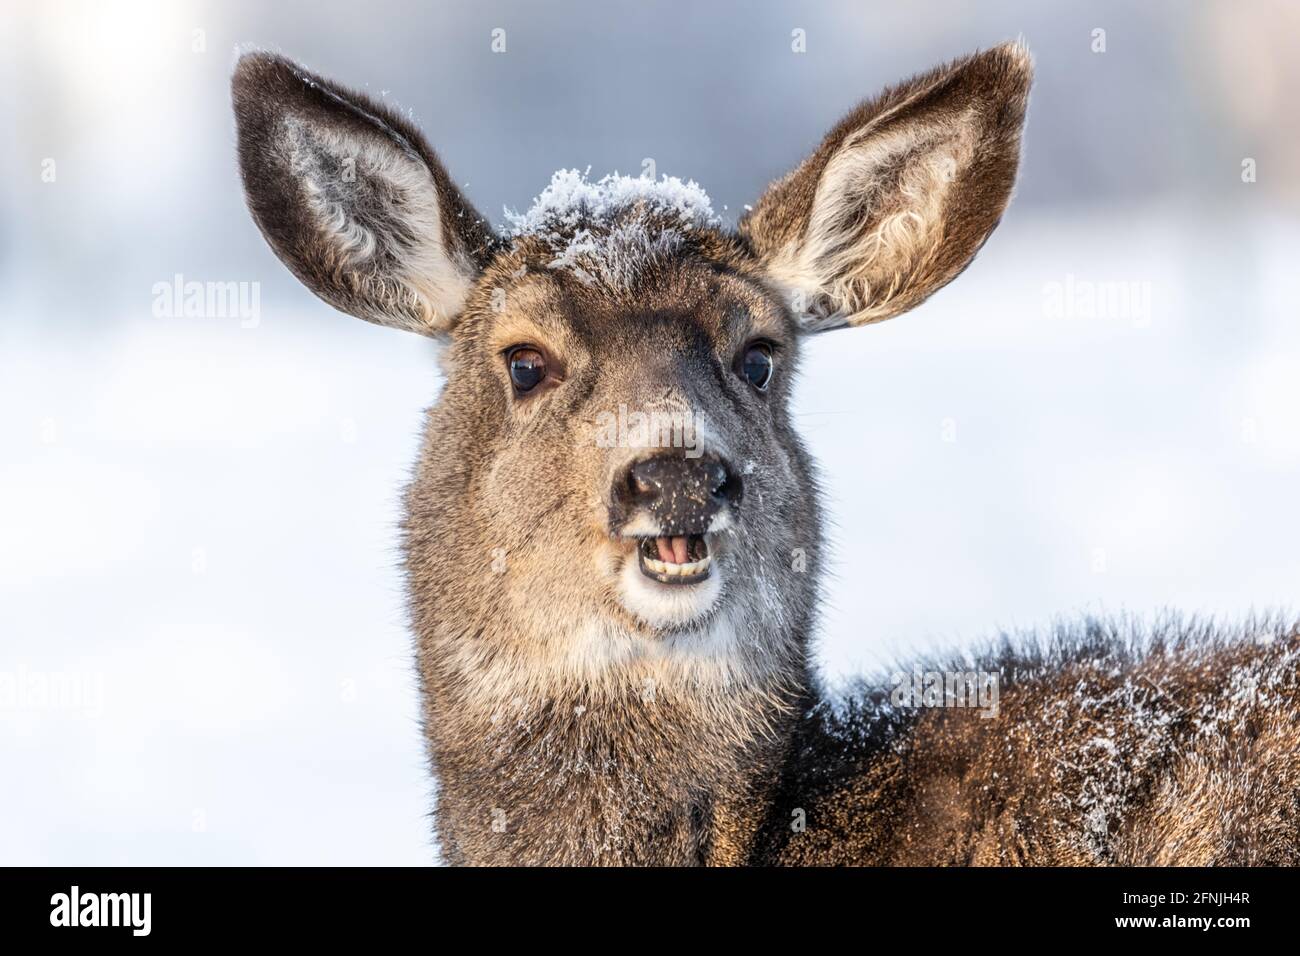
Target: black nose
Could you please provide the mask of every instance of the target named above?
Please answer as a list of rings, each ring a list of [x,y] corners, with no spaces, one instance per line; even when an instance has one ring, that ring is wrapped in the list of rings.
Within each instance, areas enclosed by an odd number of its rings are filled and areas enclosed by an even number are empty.
[[[666,535],[698,534],[707,530],[715,515],[727,506],[739,503],[742,495],[742,480],[725,462],[714,456],[687,457],[681,454],[667,453],[639,460],[630,466],[615,490],[615,505],[622,513],[623,522],[630,519],[637,510],[646,510],[659,525],[659,533]]]

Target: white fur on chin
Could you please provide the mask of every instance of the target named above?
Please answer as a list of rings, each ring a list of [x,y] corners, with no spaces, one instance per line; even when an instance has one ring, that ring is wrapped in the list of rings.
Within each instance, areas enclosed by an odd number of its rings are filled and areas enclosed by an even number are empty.
[[[703,617],[714,607],[721,593],[721,576],[724,571],[715,557],[709,577],[695,585],[666,585],[648,578],[640,569],[636,555],[632,554],[624,561],[618,584],[619,598],[624,607],[645,623],[657,627],[674,627],[683,625]]]

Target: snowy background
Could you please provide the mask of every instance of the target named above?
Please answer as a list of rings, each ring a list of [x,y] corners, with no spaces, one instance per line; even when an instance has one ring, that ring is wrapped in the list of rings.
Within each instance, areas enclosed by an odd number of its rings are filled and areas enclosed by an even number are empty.
[[[836,550],[819,655],[832,676],[1086,610],[1153,614],[1166,607],[1230,617],[1297,604],[1300,466],[1300,127],[1300,12],[1286,2],[1204,3],[771,3],[465,2],[421,8],[399,3],[12,3],[0,15],[0,846],[0,863],[431,863],[428,797],[395,547],[396,502],[439,380],[432,344],[336,314],[298,286],[265,246],[243,208],[234,165],[227,80],[236,43],[261,43],[410,108],[478,207],[500,222],[502,205],[523,209],[560,166],[638,172],[650,157],[660,172],[697,178],[729,219],[800,158],[855,100],[935,62],[1024,33],[1038,62],[1022,183],[1011,213],[968,273],[912,314],[878,327],[832,333],[812,342],[797,400],[806,435],[824,468]],[[186,280],[259,282],[259,320],[154,317],[152,288],[180,273]],[[48,701],[21,690],[44,680],[71,692]],[[506,30],[506,53],[490,52],[492,29]],[[806,31],[807,53],[791,52],[793,29]],[[1255,160],[1256,182],[1242,182],[1243,160]]]

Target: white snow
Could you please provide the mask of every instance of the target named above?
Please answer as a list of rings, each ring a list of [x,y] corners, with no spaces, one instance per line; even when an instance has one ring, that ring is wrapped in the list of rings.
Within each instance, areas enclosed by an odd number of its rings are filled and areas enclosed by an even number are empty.
[[[527,212],[504,211],[512,237],[538,237],[553,254],[547,268],[567,270],[586,285],[600,285],[611,290],[629,287],[642,269],[664,260],[680,248],[688,231],[716,226],[722,222],[713,211],[709,197],[698,184],[665,175],[660,180],[612,174],[592,182],[586,170],[558,170]]]
[[[685,229],[720,225],[721,221],[714,211],[708,194],[694,181],[664,175],[657,181],[649,177],[635,177],[613,173],[593,182],[588,177],[589,170],[566,169],[554,172],[550,182],[527,211],[520,213],[506,208],[505,214],[512,236],[536,235],[544,238],[573,231],[584,225],[609,223],[621,213],[633,207],[676,222]]]

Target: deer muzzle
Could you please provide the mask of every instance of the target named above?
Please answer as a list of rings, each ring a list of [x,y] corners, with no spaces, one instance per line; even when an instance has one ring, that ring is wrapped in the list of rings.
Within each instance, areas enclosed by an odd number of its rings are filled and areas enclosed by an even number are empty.
[[[686,585],[704,581],[713,570],[709,536],[727,523],[744,495],[741,477],[722,459],[716,456],[691,457],[676,453],[661,453],[633,462],[616,483],[613,505],[623,534],[637,539],[641,573],[663,584]]]

